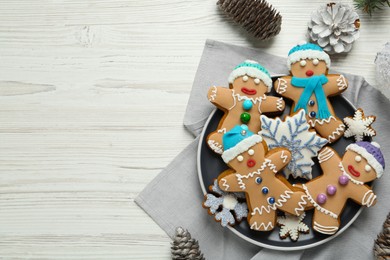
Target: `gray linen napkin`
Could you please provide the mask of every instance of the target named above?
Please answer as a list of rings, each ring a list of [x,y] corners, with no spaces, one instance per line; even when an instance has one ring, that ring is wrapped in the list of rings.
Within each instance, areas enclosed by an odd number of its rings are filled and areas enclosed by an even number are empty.
[[[203,196],[199,183],[196,163],[197,151],[199,136],[210,113],[214,108],[206,98],[207,89],[213,85],[227,86],[227,77],[234,66],[246,59],[256,60],[267,68],[272,75],[287,74],[286,59],[265,53],[260,50],[231,45],[211,40],[207,40],[196,75],[185,115],[184,124],[189,131],[198,137],[180,154],[140,193],[135,202],[142,208],[173,238],[176,226],[181,226],[189,230],[194,238],[198,240],[202,251],[207,259],[254,259],[258,260],[267,259],[326,259],[373,259],[372,248],[376,237],[387,214],[390,210],[390,192],[386,191],[390,184],[390,177],[387,172],[375,184],[375,192],[378,196],[378,202],[372,209],[364,210],[355,222],[343,233],[328,243],[305,251],[285,252],[263,249],[248,243],[214,221],[201,206]],[[363,108],[366,115],[377,115],[377,120],[373,126],[377,131],[378,135],[374,138],[381,146],[385,158],[390,158],[390,143],[386,141],[390,133],[390,101],[377,90],[371,86],[361,76],[343,74],[348,78],[350,85],[347,91],[343,95],[347,98],[357,107]]]

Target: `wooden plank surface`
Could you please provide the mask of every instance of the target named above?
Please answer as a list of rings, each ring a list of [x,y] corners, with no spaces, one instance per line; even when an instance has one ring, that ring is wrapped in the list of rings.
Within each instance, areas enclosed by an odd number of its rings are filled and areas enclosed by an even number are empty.
[[[270,53],[285,56],[291,46],[303,39],[310,14],[324,1],[314,0],[269,1],[281,12],[284,20],[281,34],[269,42],[257,42],[224,16],[215,5],[215,1],[149,0],[31,1],[2,0],[0,7],[0,259],[170,259],[169,238],[133,201],[136,196],[193,138],[182,127],[184,112],[205,39],[209,38],[250,47],[263,47]],[[332,68],[365,76],[370,83],[375,84],[375,72],[374,61],[376,54],[389,39],[390,23],[390,8],[371,17],[361,15],[361,37],[356,43],[351,53],[333,59]]]

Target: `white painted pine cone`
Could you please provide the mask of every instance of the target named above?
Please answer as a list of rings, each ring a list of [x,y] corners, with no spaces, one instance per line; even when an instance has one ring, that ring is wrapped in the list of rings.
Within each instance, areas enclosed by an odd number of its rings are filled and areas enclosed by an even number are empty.
[[[347,4],[335,3],[331,3],[329,4],[325,4],[312,13],[311,19],[308,25],[308,33],[311,40],[321,46],[326,52],[330,54],[348,52],[351,50],[354,41],[359,38],[359,31],[360,23],[358,14],[354,11],[353,7]]]

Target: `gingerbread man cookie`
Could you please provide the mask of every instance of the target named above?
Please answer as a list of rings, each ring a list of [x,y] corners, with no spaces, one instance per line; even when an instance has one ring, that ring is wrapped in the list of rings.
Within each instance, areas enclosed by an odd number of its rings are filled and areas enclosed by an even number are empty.
[[[336,74],[328,74],[328,70],[330,66],[330,58],[318,45],[307,43],[306,44],[298,45],[292,48],[289,53],[287,63],[292,75],[279,78],[274,85],[276,92],[282,96],[292,100],[294,104],[291,113],[294,113],[301,109],[306,110],[307,119],[311,126],[316,130],[318,134],[327,139],[331,143],[336,141],[343,135],[345,127],[342,120],[336,116],[328,97],[340,94],[347,89],[348,85],[346,78],[342,75]]]
[[[347,146],[344,156],[341,159],[332,148],[327,147],[323,148],[319,154],[318,158],[323,174],[307,183],[302,185],[307,197],[308,206],[307,209],[314,208],[313,225],[314,230],[323,234],[332,235],[338,231],[340,224],[340,216],[348,198],[361,205],[369,207],[376,203],[376,196],[370,187],[365,184],[381,177],[384,171],[385,164],[383,155],[378,144],[362,141]]]
[[[232,192],[245,192],[248,206],[248,222],[251,229],[259,231],[270,231],[275,227],[276,219],[276,210],[278,209],[291,214],[300,215],[303,211],[306,203],[305,194],[301,189],[295,188],[291,185],[282,177],[277,175],[278,171],[282,169],[291,159],[291,153],[286,149],[274,149],[269,152],[265,143],[260,135],[254,134],[250,131],[246,125],[237,125],[225,134],[223,138],[224,151],[222,157],[231,169],[224,172],[218,177],[218,185],[223,191]]]
[[[212,86],[208,92],[208,98],[210,102],[226,113],[221,120],[216,131],[210,134],[207,139],[207,143],[212,150],[220,155],[223,152],[222,141],[223,134],[232,129],[235,125],[242,124],[246,124],[251,131],[257,133],[260,129],[260,122],[258,119],[262,113],[271,113],[284,111],[285,103],[282,98],[265,95],[272,89],[272,80],[268,71],[258,63],[254,61],[247,60],[235,67],[229,78],[229,88]]]

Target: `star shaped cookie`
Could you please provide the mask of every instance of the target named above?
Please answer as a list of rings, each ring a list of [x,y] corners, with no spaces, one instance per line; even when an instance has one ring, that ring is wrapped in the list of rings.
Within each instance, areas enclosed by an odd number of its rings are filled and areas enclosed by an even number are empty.
[[[344,118],[344,122],[347,126],[347,130],[344,132],[344,136],[347,138],[354,136],[356,142],[362,141],[364,136],[368,136],[371,137],[376,135],[376,131],[372,128],[371,129],[371,124],[375,121],[376,117],[374,116],[369,116],[365,117],[363,110],[360,108],[355,111],[355,113],[353,117],[348,117]]]
[[[305,213],[303,213],[299,216],[295,216],[287,213],[286,214],[285,216],[281,216],[277,218],[277,224],[281,227],[280,232],[279,234],[282,239],[284,239],[289,236],[290,236],[291,240],[296,241],[298,240],[300,232],[305,234],[309,233],[309,228],[306,224],[302,222],[305,217]]]

